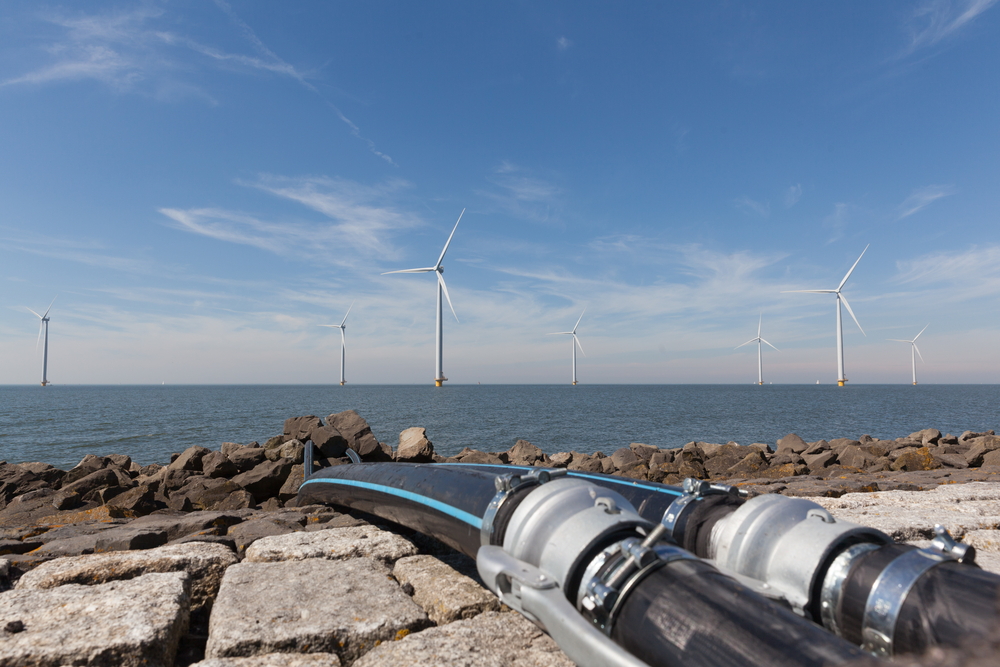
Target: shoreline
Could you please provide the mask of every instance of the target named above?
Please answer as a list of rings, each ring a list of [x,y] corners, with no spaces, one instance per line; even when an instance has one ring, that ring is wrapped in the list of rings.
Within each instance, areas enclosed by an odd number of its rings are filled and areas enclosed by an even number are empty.
[[[928,428],[891,441],[862,436],[809,443],[791,433],[771,445],[693,442],[669,451],[635,442],[609,453],[560,452],[550,455],[523,439],[501,453],[466,449],[451,458],[437,455],[425,428],[413,426],[401,432],[395,448],[376,440],[367,422],[353,410],[321,418],[310,415],[286,419],[281,433],[261,443],[224,443],[216,449],[190,447],[163,465],[140,466],[124,455],[88,456],[67,472],[43,463],[0,464],[0,592],[0,617],[16,598],[22,618],[0,618],[0,631],[15,642],[0,642],[0,659],[30,633],[41,643],[45,617],[22,589],[44,588],[54,596],[112,594],[121,583],[107,572],[118,572],[122,579],[148,582],[128,595],[143,597],[147,588],[176,601],[177,609],[162,649],[172,657],[164,665],[187,665],[231,655],[261,656],[269,651],[266,641],[244,649],[223,649],[222,630],[214,630],[210,618],[238,617],[239,595],[225,588],[226,577],[258,577],[268,568],[285,568],[289,577],[308,576],[295,568],[324,568],[317,560],[333,558],[361,569],[355,576],[374,587],[389,573],[394,585],[380,592],[411,611],[390,619],[409,642],[392,641],[377,649],[359,640],[351,648],[312,653],[307,663],[285,653],[265,664],[337,664],[380,665],[398,650],[439,650],[456,632],[475,646],[487,632],[512,637],[536,631],[522,619],[500,611],[495,599],[479,585],[473,562],[433,539],[362,513],[317,505],[296,508],[296,493],[304,475],[304,451],[310,445],[320,466],[348,464],[347,447],[367,461],[496,463],[541,467],[558,467],[677,485],[687,476],[738,485],[752,494],[773,493],[810,497],[848,521],[870,523],[899,540],[918,544],[930,538],[941,505],[968,509],[964,514],[948,513],[953,533],[979,548],[985,568],[1000,572],[1000,440],[993,432],[952,435]],[[560,651],[541,635],[514,660],[540,649],[550,664],[567,665]],[[8,655],[12,665],[32,663]],[[167,582],[168,572],[184,579]],[[231,664],[207,661],[201,667]],[[509,641],[497,651],[514,650]]]

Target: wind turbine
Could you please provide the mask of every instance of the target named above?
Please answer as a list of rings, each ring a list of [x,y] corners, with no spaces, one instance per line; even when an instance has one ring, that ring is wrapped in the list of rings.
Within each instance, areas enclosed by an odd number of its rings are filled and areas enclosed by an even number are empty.
[[[571,331],[565,332],[558,332],[547,334],[548,335],[572,335],[572,344],[571,342],[572,354],[572,385],[577,385],[577,361],[576,350],[578,346],[581,353],[585,355],[576,333],[579,324],[586,310],[586,307]]]
[[[915,363],[916,355],[920,355],[921,361],[924,361],[915,342],[918,337],[928,328],[929,324],[911,340],[893,339],[886,339],[897,342],[905,342],[911,344],[912,380],[912,384],[917,385],[915,369]]]
[[[341,324],[337,325],[330,324],[324,325],[318,325],[325,327],[336,328],[341,331],[342,344],[341,349],[340,380],[340,385],[343,386],[346,384],[345,377],[345,360],[346,338],[345,334],[347,318],[355,302],[352,302]]]
[[[841,292],[848,279],[870,245],[869,243],[844,277],[836,289],[829,290],[801,290],[783,291],[783,293],[832,293],[837,295],[836,326],[837,344],[838,386],[844,386],[847,380],[844,369],[843,339],[841,303],[842,302],[863,334],[866,335],[851,308],[846,298]]]
[[[443,382],[447,380],[443,373],[443,332],[442,293],[447,301],[457,322],[459,321],[450,298],[443,276],[443,260],[459,223],[466,209],[463,209],[453,229],[446,242],[437,262],[433,267],[419,268],[386,272],[381,275],[400,273],[414,273],[435,272],[437,276],[436,347],[435,387],[443,387]]]
[[[735,348],[737,349],[751,343],[756,342],[758,343],[758,385],[763,385],[762,376],[762,363],[761,342],[768,345],[777,351],[781,351],[779,350],[761,337],[762,314],[761,313],[759,320],[757,337],[746,342]]]
[[[49,383],[47,379],[47,359],[48,337],[48,324],[50,320],[48,314],[55,300],[55,297],[43,315],[41,315],[29,308],[26,308],[40,319],[40,327],[38,337],[36,340],[36,349],[44,331],[43,364],[41,386],[47,386]]]

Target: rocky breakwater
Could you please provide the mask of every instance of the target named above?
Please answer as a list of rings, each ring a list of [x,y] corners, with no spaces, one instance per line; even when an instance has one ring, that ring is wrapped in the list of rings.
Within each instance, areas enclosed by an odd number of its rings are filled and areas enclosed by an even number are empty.
[[[124,455],[88,456],[67,472],[42,463],[0,464],[0,665],[322,665],[571,664],[550,639],[518,615],[505,609],[479,584],[473,561],[429,538],[361,513],[343,513],[326,506],[296,507],[306,446],[313,446],[318,466],[344,465],[348,447],[368,461],[469,462],[561,467],[672,484],[690,476],[744,485],[753,491],[815,496],[849,520],[873,524],[903,541],[926,541],[936,520],[1000,561],[1000,485],[986,483],[1000,472],[1000,437],[970,432],[955,437],[930,429],[888,442],[868,437],[807,443],[791,434],[772,446],[692,442],[671,450],[635,443],[609,454],[570,452],[548,454],[523,439],[504,451],[464,450],[449,458],[437,454],[423,427],[403,430],[394,449],[378,441],[363,418],[349,410],[325,418],[306,416],[286,420],[283,432],[265,442],[189,448],[164,465],[140,466]],[[956,481],[974,483],[918,492]]]

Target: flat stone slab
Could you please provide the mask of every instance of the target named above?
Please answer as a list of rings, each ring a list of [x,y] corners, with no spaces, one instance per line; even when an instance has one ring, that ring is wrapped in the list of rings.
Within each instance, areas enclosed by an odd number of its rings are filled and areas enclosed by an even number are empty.
[[[16,590],[0,593],[0,628],[17,621],[23,625],[23,630],[15,633],[3,632],[0,642],[0,664],[51,667],[66,665],[83,666],[172,667],[179,639],[187,631],[189,598],[187,573],[150,573],[134,579],[89,586],[71,584],[47,590]]]
[[[413,600],[422,607],[434,624],[441,625],[458,620],[471,618],[486,611],[499,611],[500,605],[498,598],[472,579],[460,573],[438,558],[428,555],[418,555],[402,558],[395,563],[393,575],[402,586],[411,585],[413,590]]]
[[[393,533],[381,530],[371,525],[362,525],[350,527],[331,528],[314,532],[299,532],[260,538],[247,549],[245,557],[246,562],[269,562],[318,558],[337,560],[364,557],[388,563],[417,554],[417,548],[409,541]]]
[[[190,576],[192,608],[199,609],[217,595],[226,568],[239,562],[232,550],[223,545],[203,542],[192,542],[141,551],[116,552],[60,558],[43,563],[22,576],[15,586],[17,590],[49,589],[68,584],[94,585],[116,580],[132,579],[143,574],[170,572],[185,572]]]
[[[486,612],[472,619],[458,621],[407,636],[398,642],[384,643],[370,651],[354,663],[354,667],[574,667],[574,663],[561,651],[552,639],[516,612]]]
[[[393,640],[429,625],[426,613],[393,581],[384,565],[368,558],[333,561],[321,558],[275,562],[245,562],[228,567],[212,612],[205,658],[244,657],[277,652],[334,652],[348,665],[378,643]]]
[[[312,653],[308,654],[290,653],[271,653],[252,657],[238,658],[212,658],[195,663],[190,667],[338,667],[342,664],[336,654],[328,653]]]
[[[992,529],[1000,524],[1000,484],[985,482],[973,482],[959,485],[942,485],[926,491],[889,491],[869,493],[850,493],[837,498],[810,498],[831,512],[836,518],[876,528],[886,533],[899,542],[932,539],[934,524],[940,524],[949,530],[954,537],[959,538],[974,530]]]

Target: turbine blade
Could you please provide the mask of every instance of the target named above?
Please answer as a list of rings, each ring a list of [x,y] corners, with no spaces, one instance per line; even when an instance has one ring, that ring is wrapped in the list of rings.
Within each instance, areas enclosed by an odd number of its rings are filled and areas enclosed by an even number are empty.
[[[912,343],[914,342],[910,340],[896,339],[885,339],[887,340],[897,342],[903,342]]]
[[[573,335],[573,332],[552,332],[554,333],[549,333],[545,335]]]
[[[586,307],[585,307],[583,312],[582,312],[580,317],[574,327],[572,331],[575,333],[578,326],[582,318],[586,311]]]
[[[762,318],[762,312],[759,317],[758,332],[758,338],[759,338],[761,334]]]
[[[446,253],[451,242],[458,225],[466,209],[464,207],[457,221],[443,248],[442,252],[434,268],[434,270],[440,267]]]
[[[786,291],[782,291],[779,293],[836,293],[836,290],[787,290]]]
[[[739,349],[739,348],[749,344],[757,341],[759,339],[755,338],[748,341],[740,345],[733,349]]]
[[[574,332],[573,337],[573,339],[580,350],[580,352],[584,354],[584,356],[587,356],[582,347],[578,338]]]
[[[870,245],[869,243],[866,247],[861,254],[854,264],[844,277],[837,289],[838,293],[840,291],[849,278],[855,268],[858,264]]]
[[[403,273],[416,273],[429,272],[436,271],[436,267],[429,267],[427,268],[417,268],[413,269],[401,270],[385,272],[380,275],[385,275]]]
[[[459,321],[456,313],[452,303],[450,297],[447,287],[442,274],[438,272],[437,275],[439,283],[442,289],[451,310],[457,322]]]
[[[351,305],[346,313],[341,325],[340,325],[342,329],[344,325],[345,325],[350,312],[356,302],[357,301],[351,303]]]
[[[760,340],[764,343],[768,345],[777,351],[781,352],[780,351],[780,350],[771,344],[767,341],[761,338]]]
[[[54,298],[45,312],[45,314],[41,317],[43,317],[47,316],[53,304],[57,297],[54,297]]]
[[[925,363],[919,350],[915,343],[911,343],[921,360],[921,361]]]
[[[31,309],[26,307],[26,309],[40,319],[44,318],[43,317],[43,316],[39,314],[35,311]]]
[[[913,340],[915,343],[915,341],[929,326],[929,324],[922,329],[920,333],[917,334]]]
[[[316,326],[335,328],[340,328],[340,325],[328,324],[320,324],[322,325],[318,325]]]
[[[841,300],[842,300],[848,311],[861,331],[865,336],[867,335],[864,331],[852,310],[845,296],[841,294],[839,296]]]
[[[36,352],[40,343],[43,329],[44,325],[44,322],[40,322],[40,326],[37,339],[36,340]]]

